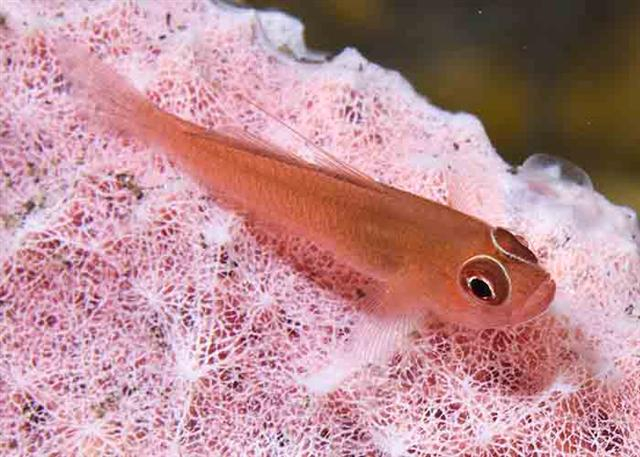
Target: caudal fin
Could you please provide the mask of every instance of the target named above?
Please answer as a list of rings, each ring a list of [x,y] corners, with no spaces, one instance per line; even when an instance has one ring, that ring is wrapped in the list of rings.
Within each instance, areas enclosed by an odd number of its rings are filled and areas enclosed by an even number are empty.
[[[64,77],[70,84],[72,94],[80,100],[80,113],[92,123],[98,124],[101,128],[112,129],[129,134],[146,143],[162,142],[162,136],[172,116],[160,110],[111,67],[101,61],[80,45],[60,37],[54,43],[54,50],[58,58]]]

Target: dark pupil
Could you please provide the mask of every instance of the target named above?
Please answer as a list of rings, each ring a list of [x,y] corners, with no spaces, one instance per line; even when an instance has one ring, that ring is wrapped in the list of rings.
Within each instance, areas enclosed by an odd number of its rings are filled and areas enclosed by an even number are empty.
[[[474,277],[469,280],[469,286],[474,295],[479,298],[485,300],[493,298],[493,294],[492,290],[487,282],[480,278]]]

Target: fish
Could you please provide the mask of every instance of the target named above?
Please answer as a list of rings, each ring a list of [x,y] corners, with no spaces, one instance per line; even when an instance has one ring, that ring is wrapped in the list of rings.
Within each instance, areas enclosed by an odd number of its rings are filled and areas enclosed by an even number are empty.
[[[85,98],[87,116],[97,119],[105,127],[133,137],[144,144],[162,149],[175,164],[225,204],[249,218],[276,227],[284,233],[299,236],[330,252],[335,258],[371,279],[373,285],[367,292],[365,309],[375,315],[406,318],[432,317],[441,321],[478,329],[502,327],[523,323],[545,312],[554,298],[556,287],[554,281],[521,237],[502,227],[496,227],[453,208],[379,182],[320,148],[315,148],[313,161],[304,160],[297,152],[283,149],[240,129],[233,131],[211,129],[188,121],[158,107],[115,70],[79,45],[59,40],[54,46],[63,76],[70,84],[70,93],[75,90]]]

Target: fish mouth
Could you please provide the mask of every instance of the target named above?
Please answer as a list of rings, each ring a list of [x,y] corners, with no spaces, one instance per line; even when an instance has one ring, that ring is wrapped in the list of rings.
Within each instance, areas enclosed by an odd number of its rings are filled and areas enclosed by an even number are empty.
[[[548,275],[530,296],[527,300],[522,308],[518,312],[514,313],[517,322],[526,322],[546,312],[550,306],[555,296],[556,290],[556,282]]]

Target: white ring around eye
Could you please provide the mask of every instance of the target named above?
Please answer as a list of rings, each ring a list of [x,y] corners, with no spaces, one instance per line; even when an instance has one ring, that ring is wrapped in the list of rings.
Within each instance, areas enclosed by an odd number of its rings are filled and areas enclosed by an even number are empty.
[[[474,261],[482,259],[487,260],[497,265],[502,271],[504,276],[507,280],[508,293],[504,299],[501,303],[505,302],[510,298],[512,290],[512,282],[507,270],[501,262],[493,257],[485,254],[480,254],[467,259],[458,270],[458,278],[461,274],[461,273],[468,264]],[[492,291],[495,296],[495,291],[492,286]]]

